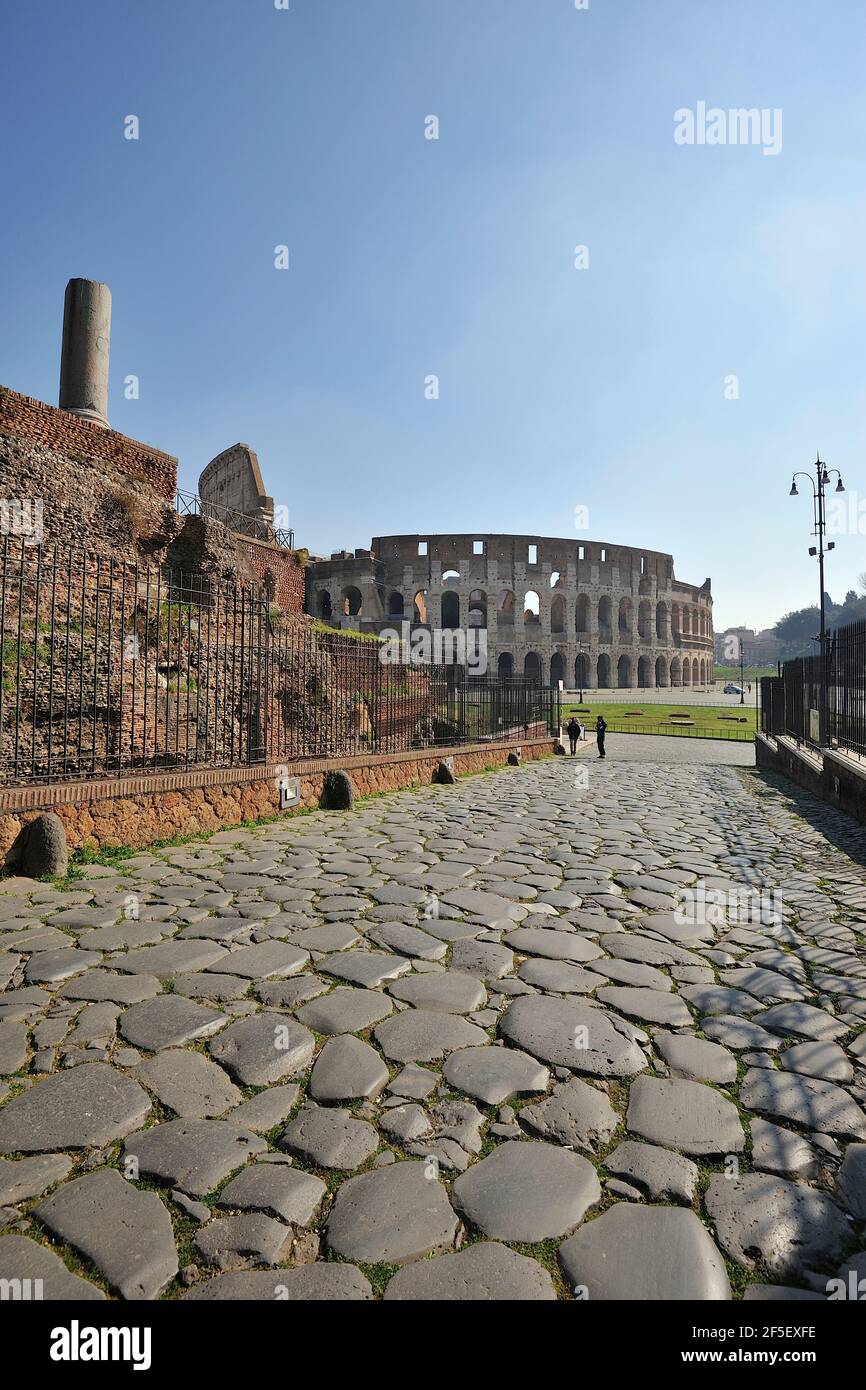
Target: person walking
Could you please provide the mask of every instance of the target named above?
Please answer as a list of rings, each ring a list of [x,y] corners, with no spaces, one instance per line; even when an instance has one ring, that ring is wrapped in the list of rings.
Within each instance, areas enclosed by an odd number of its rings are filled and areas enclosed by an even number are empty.
[[[580,726],[573,715],[567,726],[566,731],[569,739],[570,749],[570,753],[573,757],[576,754],[577,742],[580,735]]]
[[[598,750],[598,756],[605,759],[605,737],[607,726],[606,722],[600,714],[597,719],[596,728],[596,735]]]

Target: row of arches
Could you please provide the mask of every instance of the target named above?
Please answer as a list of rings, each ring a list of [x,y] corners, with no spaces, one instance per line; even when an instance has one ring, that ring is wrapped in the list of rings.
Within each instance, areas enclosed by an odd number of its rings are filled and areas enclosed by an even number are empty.
[[[667,641],[676,634],[710,636],[710,620],[708,611],[660,601],[654,604],[642,599],[637,606],[637,631],[639,639]],[[485,590],[475,589],[468,594],[466,626],[484,628],[488,626],[489,599]],[[594,606],[596,629],[603,640],[610,639],[614,630],[614,599],[603,593]],[[462,627],[460,594],[447,588],[441,595],[441,624],[444,629]],[[496,597],[497,627],[515,626],[516,611],[514,590],[503,590]],[[341,591],[336,612],[346,616],[360,616],[363,608],[362,594],[356,586],[348,586]],[[521,621],[524,628],[541,627],[540,600],[537,590],[529,590],[524,594]],[[629,635],[634,631],[635,607],[630,596],[623,596],[617,605],[615,623],[617,633]],[[568,631],[566,595],[555,594],[550,605],[550,632],[556,634]],[[591,632],[592,603],[585,593],[577,596],[574,614],[574,630],[579,633]],[[388,618],[403,619],[410,616],[406,599],[400,591],[394,590],[387,596],[386,611]],[[335,615],[332,593],[323,589],[314,597],[314,613],[327,620]],[[411,616],[416,623],[428,622],[428,592],[420,589],[413,597]]]
[[[661,688],[706,685],[711,678],[713,668],[708,658],[675,656],[671,658],[661,655],[654,659],[647,655],[640,656],[636,664],[630,654],[622,654],[616,662],[608,653],[601,653],[593,664],[588,654],[582,653],[575,660],[573,688]],[[542,658],[537,652],[529,652],[524,656],[522,672],[516,668],[513,654],[504,651],[498,658],[498,675],[500,679],[513,678],[521,674],[527,679],[541,681],[549,677],[550,684],[555,685],[560,681],[569,686],[565,657],[560,653],[554,653],[550,659],[549,672],[545,672]]]

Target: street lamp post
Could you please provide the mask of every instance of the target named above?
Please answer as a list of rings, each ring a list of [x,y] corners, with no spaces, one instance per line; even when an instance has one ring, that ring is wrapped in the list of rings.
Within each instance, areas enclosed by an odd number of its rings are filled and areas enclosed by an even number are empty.
[[[745,644],[742,638],[740,638],[739,647],[740,645],[740,662],[741,670],[740,693],[740,703],[742,706],[745,702],[744,697],[745,686],[744,677],[744,652]]]
[[[826,524],[825,513],[825,490],[832,476],[837,476],[836,493],[845,491],[839,470],[827,468],[818,455],[815,462],[815,479],[810,473],[794,472],[789,496],[799,496],[796,481],[797,476],[808,478],[812,487],[813,499],[813,533],[817,538],[817,546],[809,547],[809,555],[817,556],[819,565],[820,659],[819,730],[820,746],[828,746],[828,700],[826,646],[826,623],[824,585],[824,561],[825,549],[824,540]],[[826,544],[826,552],[835,549],[835,541]]]
[[[582,680],[583,674],[582,651],[582,639],[578,638],[578,644],[579,698],[580,705],[582,706],[584,702],[584,693]]]

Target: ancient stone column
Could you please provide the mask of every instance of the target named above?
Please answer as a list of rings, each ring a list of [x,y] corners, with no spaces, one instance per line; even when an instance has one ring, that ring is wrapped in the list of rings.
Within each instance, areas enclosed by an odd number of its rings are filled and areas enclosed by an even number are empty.
[[[86,279],[75,278],[68,282],[65,298],[59,400],[60,408],[107,428],[111,313],[111,293],[107,285]]]

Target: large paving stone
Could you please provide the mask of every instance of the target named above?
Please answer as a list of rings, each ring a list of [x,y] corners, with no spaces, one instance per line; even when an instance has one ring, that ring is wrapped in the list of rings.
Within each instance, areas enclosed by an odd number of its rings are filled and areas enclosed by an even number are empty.
[[[644,1070],[648,1061],[633,1037],[633,1030],[601,1009],[578,1000],[564,1000],[539,996],[523,996],[512,1002],[500,1021],[500,1031],[509,1041],[543,1061],[570,1068],[575,1071],[600,1076],[628,1076]]]
[[[271,940],[230,951],[224,958],[209,968],[215,973],[223,972],[249,979],[260,979],[291,976],[299,973],[310,960],[309,953],[283,941]]]
[[[387,1058],[400,1062],[427,1062],[437,1060],[460,1048],[486,1045],[489,1040],[483,1030],[458,1015],[419,1009],[409,1009],[386,1020],[375,1029],[375,1039]]]
[[[111,1066],[101,1062],[93,1062],[47,1077],[7,1103],[0,1113],[0,1153],[32,1153],[103,1146],[123,1137],[139,1126],[151,1110],[151,1101],[141,1086]]]
[[[441,960],[447,954],[447,944],[423,931],[400,922],[382,924],[370,933],[370,939],[377,944],[411,958],[435,961]]]
[[[276,1265],[288,1260],[290,1256],[293,1233],[290,1227],[262,1212],[246,1212],[208,1221],[195,1235],[193,1245],[197,1255],[208,1263],[222,1270],[240,1269],[253,1264]]]
[[[36,953],[31,956],[25,971],[25,978],[28,983],[45,983],[56,984],[91,967],[99,965],[102,959],[101,953],[74,948],[60,948],[62,949]]]
[[[721,1254],[694,1211],[671,1207],[649,1208],[620,1203],[579,1230],[559,1247],[559,1259],[571,1289],[582,1291],[589,1301],[717,1301],[731,1299],[730,1286]]]
[[[488,982],[502,978],[514,968],[514,953],[505,946],[495,942],[478,941],[469,937],[456,942],[452,948],[451,963],[453,969],[465,971]]]
[[[58,997],[71,1000],[82,1000],[94,1002],[106,1001],[121,1004],[134,1004],[157,996],[161,991],[161,981],[154,975],[140,974],[136,976],[120,975],[101,969],[91,969],[81,976],[73,978],[60,987]]]
[[[208,1045],[209,1053],[243,1086],[262,1086],[300,1075],[310,1065],[315,1047],[315,1037],[292,1018],[274,1013],[264,1012],[238,1021],[227,1028]]]
[[[232,1083],[221,1068],[200,1053],[183,1049],[166,1049],[141,1064],[134,1071],[135,1077],[150,1090],[154,1092],[162,1103],[181,1117],[214,1118],[239,1105],[243,1098],[242,1092]]]
[[[840,1195],[846,1207],[858,1221],[866,1221],[866,1144],[851,1144],[848,1148],[838,1176],[838,1186]]]
[[[606,986],[597,990],[596,997],[606,1005],[638,1021],[664,1025],[668,1027],[687,1027],[693,1022],[691,1014],[678,995],[657,990],[624,986]]]
[[[828,1041],[813,1041],[793,1045],[780,1054],[780,1064],[783,1069],[797,1072],[801,1074],[817,1077],[826,1081],[848,1083],[853,1079],[854,1069],[842,1048],[836,1043]]]
[[[384,1293],[385,1301],[546,1301],[555,1299],[556,1295],[550,1275],[538,1262],[495,1242],[480,1242],[459,1253],[443,1255],[406,1266],[391,1279]]]
[[[341,1257],[364,1264],[404,1264],[453,1245],[459,1223],[443,1186],[431,1172],[430,1165],[406,1160],[347,1180],[339,1189],[326,1226],[328,1247]]]
[[[48,1188],[63,1180],[72,1168],[72,1160],[64,1154],[40,1154],[32,1157],[14,1160],[0,1160],[0,1207],[14,1205],[40,1195]]]
[[[266,1151],[267,1145],[264,1140],[228,1121],[200,1119],[177,1119],[131,1135],[125,1141],[123,1151],[124,1171],[137,1171],[141,1177],[154,1177],[193,1196],[205,1195],[250,1159]]]
[[[453,906],[487,926],[495,927],[510,923],[523,915],[522,910],[506,898],[480,888],[454,889],[444,895],[442,901]]]
[[[832,1040],[842,1036],[849,1031],[849,1027],[827,1012],[807,1004],[798,1002],[777,1005],[765,1010],[760,1016],[762,1026],[777,1034],[784,1036],[791,1034],[814,1040]]]
[[[746,1073],[740,1088],[740,1102],[747,1109],[790,1121],[821,1133],[866,1140],[866,1114],[846,1091],[832,1083],[791,1072],[772,1071],[755,1068]]]
[[[701,1028],[707,1037],[735,1050],[752,1049],[756,1048],[766,1051],[777,1051],[781,1046],[781,1039],[754,1022],[732,1015],[723,1015],[701,1019]]]
[[[452,1053],[444,1064],[443,1073],[449,1086],[489,1105],[498,1105],[517,1095],[546,1090],[550,1077],[549,1070],[529,1055],[510,1048],[485,1046],[465,1048]]]
[[[209,1302],[214,1301],[314,1301],[321,1302],[370,1300],[373,1296],[372,1288],[362,1272],[351,1264],[320,1262],[296,1268],[225,1273],[194,1286],[182,1296],[184,1300]]]
[[[473,1165],[457,1179],[452,1190],[452,1199],[459,1210],[486,1235],[494,1239],[531,1243],[562,1236],[572,1230],[601,1198],[601,1190],[595,1170],[587,1160],[564,1149],[540,1142],[516,1141],[503,1144],[486,1158]]]
[[[605,1144],[611,1138],[620,1122],[606,1095],[601,1091],[577,1078],[555,1087],[549,1098],[539,1103],[524,1107],[520,1112],[520,1121],[541,1137],[566,1145],[594,1150],[597,1143]]]
[[[446,970],[412,976],[389,985],[389,993],[395,998],[421,1009],[458,1014],[470,1013],[483,1007],[488,996],[483,985],[478,979],[457,970]]]
[[[852,1234],[843,1213],[830,1198],[810,1187],[765,1174],[747,1174],[735,1179],[718,1175],[712,1178],[705,1197],[706,1209],[716,1228],[718,1240],[730,1257],[746,1267],[770,1275],[773,1279],[800,1278],[809,1271],[841,1258],[852,1241]]]
[[[681,1155],[650,1144],[625,1141],[604,1159],[604,1165],[610,1172],[636,1186],[654,1201],[667,1203],[672,1202],[691,1207],[699,1176],[699,1169],[695,1163]]]
[[[652,1142],[694,1155],[723,1155],[741,1153],[745,1146],[745,1137],[736,1106],[710,1087],[694,1081],[641,1076],[635,1080],[630,1089],[626,1124],[628,1131]]]
[[[280,1147],[318,1168],[334,1168],[344,1170],[355,1170],[379,1148],[379,1136],[375,1128],[364,1120],[357,1119],[345,1110],[309,1106],[302,1109],[292,1120],[280,1138]]]
[[[322,1034],[331,1035],[364,1031],[391,1015],[395,1009],[391,1000],[377,990],[337,987],[329,993],[302,1005],[296,1012],[296,1017],[306,1026]]]
[[[378,1097],[389,1079],[389,1073],[380,1056],[370,1045],[350,1034],[330,1038],[323,1047],[312,1069],[309,1085],[309,1093],[316,1101],[333,1102]]]
[[[328,1191],[325,1183],[313,1175],[283,1164],[256,1163],[247,1167],[224,1187],[217,1202],[218,1207],[243,1211],[260,1211],[291,1224],[306,1226],[314,1219]]]
[[[659,1032],[654,1035],[654,1043],[660,1055],[669,1066],[672,1076],[722,1085],[729,1085],[737,1079],[737,1068],[735,1058],[721,1045],[684,1034],[678,1035]]]
[[[819,1167],[814,1151],[801,1135],[755,1116],[750,1123],[752,1143],[752,1164],[755,1169],[791,1177],[813,1178],[817,1176]]]
[[[569,962],[551,960],[540,958],[530,958],[521,964],[518,971],[518,978],[527,984],[549,992],[569,994],[588,994],[600,986],[602,977]]]
[[[401,956],[366,950],[349,950],[332,954],[317,962],[316,969],[325,974],[333,976],[367,988],[374,988],[411,970],[411,961]]]
[[[170,1215],[156,1193],[139,1190],[114,1170],[107,1169],[83,1176],[65,1184],[36,1208],[36,1215],[58,1238],[76,1249],[97,1267],[112,1287],[125,1299],[154,1299],[178,1272],[178,1261]]]
[[[212,969],[224,961],[228,953],[223,947],[211,941],[203,940],[166,941],[155,946],[139,948],[112,958],[111,965],[118,970],[131,974],[146,974],[162,979],[170,979],[177,975]]]
[[[0,1280],[20,1280],[27,1292],[22,1291],[22,1296],[46,1301],[75,1302],[105,1299],[105,1295],[99,1287],[69,1271],[59,1256],[49,1249],[26,1236],[11,1233],[0,1236]]]
[[[210,1036],[227,1022],[227,1016],[219,1012],[172,993],[162,995],[131,1006],[123,1013],[119,1025],[122,1036],[134,1046],[154,1052],[167,1047],[176,1047],[198,1039]]]
[[[23,1068],[27,1058],[27,1027],[25,1023],[10,1021],[0,1022],[0,1075],[7,1076],[19,1071]]]
[[[572,962],[587,962],[603,955],[602,949],[595,941],[576,933],[542,928],[519,927],[505,935],[504,941],[507,946],[522,955],[542,957],[548,959]]]

